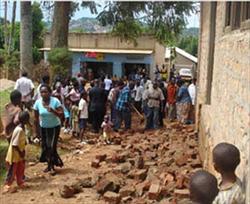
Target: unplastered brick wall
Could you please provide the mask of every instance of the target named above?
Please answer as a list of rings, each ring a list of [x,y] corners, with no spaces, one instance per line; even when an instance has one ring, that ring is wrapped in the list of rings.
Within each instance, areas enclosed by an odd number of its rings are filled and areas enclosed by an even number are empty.
[[[250,109],[250,30],[240,30],[240,29],[225,33],[223,29],[225,18],[225,2],[218,2],[217,5],[216,29],[215,42],[214,59],[212,89],[211,96],[211,104],[207,105],[203,104],[203,100],[206,89],[205,87],[207,74],[206,57],[206,49],[207,43],[206,38],[208,31],[204,27],[201,42],[200,58],[199,77],[198,103],[202,104],[200,115],[200,122],[199,126],[200,130],[200,140],[204,143],[203,146],[209,146],[210,152],[203,152],[205,161],[204,162],[207,168],[213,171],[211,153],[212,150],[215,145],[221,142],[227,142],[235,144],[241,152],[241,163],[237,171],[237,173],[243,181],[246,189],[247,200],[246,203],[250,203],[250,192],[249,183],[250,173],[249,171],[250,165]],[[203,23],[207,24],[207,18],[205,18]]]

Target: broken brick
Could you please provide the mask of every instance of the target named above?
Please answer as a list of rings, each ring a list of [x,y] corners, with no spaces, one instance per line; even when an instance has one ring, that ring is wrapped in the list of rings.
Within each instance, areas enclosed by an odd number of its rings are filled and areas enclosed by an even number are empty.
[[[179,175],[178,177],[177,175],[176,182],[176,188],[180,189],[184,188],[184,186],[185,176],[183,175]]]
[[[186,164],[188,159],[187,155],[184,154],[182,155],[175,160],[176,165],[180,167],[185,165]]]
[[[144,160],[142,156],[138,156],[135,160],[135,167],[139,169],[143,169],[144,167]]]
[[[119,193],[123,199],[124,196],[125,197],[133,195],[135,192],[135,188],[132,186],[125,186],[121,188],[119,192]]]
[[[100,161],[100,162],[105,161],[105,160],[107,157],[107,155],[105,154],[99,154],[101,155],[96,155],[96,159]]]
[[[102,194],[103,194],[111,188],[113,184],[113,182],[106,179],[103,179],[98,182],[97,183],[96,187],[95,187],[97,191],[97,193]]]
[[[159,183],[157,184],[151,184],[148,194],[148,198],[151,200],[158,200],[160,195],[160,185]]]
[[[135,186],[136,190],[137,197],[138,196],[142,196],[145,191],[149,190],[150,186],[150,182],[149,181],[145,181],[141,183],[140,183]]]
[[[184,189],[180,190],[181,189],[177,189],[174,191],[174,195],[178,197],[179,198],[185,198],[189,197],[189,190],[188,189]]]
[[[112,192],[109,191],[105,193],[104,196],[103,195],[105,201],[111,204],[119,204],[121,200],[121,196],[119,194]]]
[[[91,167],[98,168],[100,167],[100,161],[98,159],[94,159],[91,163]]]
[[[174,181],[174,176],[171,174],[167,174],[163,181],[164,186],[165,185],[169,183]]]

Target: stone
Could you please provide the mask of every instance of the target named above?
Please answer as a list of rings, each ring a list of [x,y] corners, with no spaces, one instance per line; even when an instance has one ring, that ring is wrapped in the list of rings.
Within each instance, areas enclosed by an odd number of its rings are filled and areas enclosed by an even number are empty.
[[[146,179],[147,175],[147,170],[145,169],[140,169],[142,170],[137,170],[134,174],[134,179],[138,180],[142,180],[142,181]]]
[[[137,196],[142,196],[144,192],[149,190],[150,186],[150,182],[149,181],[145,181],[141,183],[140,183],[135,186]]]
[[[126,196],[128,197],[123,197],[122,200],[122,204],[131,203],[131,201],[134,199],[130,196]]]
[[[98,162],[106,161],[104,160],[108,157],[107,156],[106,154],[99,154],[101,155],[96,155],[96,157],[94,157],[98,160],[100,161]]]
[[[103,195],[105,201],[111,204],[119,204],[121,200],[121,196],[119,194],[112,192],[109,191],[107,192]]]
[[[169,183],[174,181],[174,176],[171,174],[169,172],[163,180],[163,184],[165,185]]]
[[[91,167],[98,168],[100,167],[100,161],[98,159],[94,159],[91,163]]]
[[[84,188],[90,188],[94,186],[96,184],[92,181],[92,177],[86,177],[82,179],[78,179],[80,180],[78,181],[80,186]]]
[[[135,167],[139,169],[143,169],[144,167],[144,160],[142,156],[138,156],[137,158],[136,156],[135,163]]]
[[[127,162],[121,165],[121,173],[125,174],[129,172],[130,171],[132,167],[131,163]]]
[[[113,163],[120,163],[125,162],[125,156],[123,155],[113,154],[111,160]]]
[[[180,167],[185,165],[186,164],[188,159],[187,155],[183,154],[177,158],[176,159],[175,161],[176,165]]]
[[[72,186],[65,185],[60,188],[59,189],[59,195],[60,193],[61,197],[66,198],[70,198],[74,196],[75,192],[74,188],[70,187]]]
[[[176,179],[176,188],[180,189],[184,188],[185,176],[183,175],[178,175]]]
[[[148,198],[151,200],[158,200],[160,196],[160,185],[159,183],[157,184],[151,184],[150,189],[149,187]]]
[[[146,168],[150,168],[151,166],[155,166],[158,164],[156,162],[152,161],[146,161],[144,164],[145,169]]]
[[[125,186],[120,189],[119,193],[123,199],[124,196],[125,197],[132,196],[135,192],[135,188],[133,186],[129,185],[127,186]]]
[[[104,178],[105,179],[102,179],[98,182],[97,183],[95,188],[96,188],[97,193],[101,194],[101,195],[108,191],[111,187],[112,189],[113,183],[113,182]]]
[[[191,167],[196,168],[202,168],[202,163],[197,159],[193,160],[191,162]]]
[[[166,164],[164,165],[169,166],[174,162],[174,158],[167,158],[165,159],[160,162],[162,164]]]

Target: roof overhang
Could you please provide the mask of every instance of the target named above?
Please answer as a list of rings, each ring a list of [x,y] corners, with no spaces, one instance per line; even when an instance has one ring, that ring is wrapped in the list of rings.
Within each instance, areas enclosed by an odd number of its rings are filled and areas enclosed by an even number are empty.
[[[100,49],[84,48],[79,49],[77,48],[69,48],[68,50],[72,52],[90,52],[105,53],[122,54],[152,54],[153,52],[153,50],[140,50],[124,49]],[[50,51],[50,48],[42,48],[38,50],[45,51]]]

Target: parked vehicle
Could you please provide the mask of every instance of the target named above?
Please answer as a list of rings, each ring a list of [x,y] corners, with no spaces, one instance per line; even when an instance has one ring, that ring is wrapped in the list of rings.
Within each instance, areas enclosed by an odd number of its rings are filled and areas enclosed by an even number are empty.
[[[186,80],[191,80],[193,78],[192,71],[191,69],[187,68],[182,68],[179,70],[179,74],[181,78],[181,79]]]

